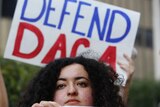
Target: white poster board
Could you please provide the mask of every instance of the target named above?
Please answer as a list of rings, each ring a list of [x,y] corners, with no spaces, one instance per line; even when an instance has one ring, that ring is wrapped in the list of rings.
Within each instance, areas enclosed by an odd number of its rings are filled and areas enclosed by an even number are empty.
[[[100,55],[100,59],[112,65],[118,72],[122,71],[118,66],[116,62],[123,59],[123,55],[124,53],[130,56],[133,48],[139,22],[140,17],[140,13],[119,7],[91,0],[18,0],[17,6],[15,12],[9,36],[5,52],[4,57],[7,58],[16,60],[35,65],[42,66],[55,59],[55,58],[70,57],[75,57],[80,53],[84,52],[88,49],[91,49],[95,51]]]

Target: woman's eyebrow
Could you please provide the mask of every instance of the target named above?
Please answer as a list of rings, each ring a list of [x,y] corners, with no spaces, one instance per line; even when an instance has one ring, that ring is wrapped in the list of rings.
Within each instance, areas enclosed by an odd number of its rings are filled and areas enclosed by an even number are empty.
[[[66,81],[66,79],[64,78],[58,78],[58,81]]]
[[[89,81],[89,79],[85,77],[81,76],[80,77],[76,77],[75,80],[85,79],[85,80]]]
[[[86,77],[80,76],[78,77],[73,78],[76,80],[84,79],[88,81],[90,80]],[[65,78],[58,78],[57,82],[58,81],[67,81],[67,79]]]

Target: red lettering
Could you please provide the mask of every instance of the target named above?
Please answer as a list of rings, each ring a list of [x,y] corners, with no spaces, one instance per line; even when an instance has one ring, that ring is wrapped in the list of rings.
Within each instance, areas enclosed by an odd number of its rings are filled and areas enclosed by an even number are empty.
[[[21,22],[19,25],[17,34],[15,42],[14,49],[12,55],[14,55],[18,57],[24,58],[28,58],[27,59],[35,57],[41,50],[43,46],[44,40],[43,35],[39,29],[35,26],[27,23]],[[28,53],[24,53],[20,52],[20,48],[23,36],[24,30],[26,30],[26,29],[33,32],[33,34],[34,32],[38,40],[38,44],[36,48],[32,52]]]
[[[116,71],[116,47],[114,46],[109,46],[105,51],[99,60],[102,61],[103,61],[108,64],[110,64],[115,71]]]
[[[78,39],[74,44],[72,48],[71,55],[69,56],[74,57],[75,57],[77,53],[77,50],[80,45],[84,45],[84,47],[89,47],[90,45],[90,44],[89,40],[88,40],[84,38],[80,38],[82,39]]]
[[[55,43],[44,58],[41,63],[48,63],[53,60],[55,59],[55,56],[58,50],[59,52],[60,50],[61,54],[60,58],[62,58],[66,57],[66,41],[65,34],[60,34],[60,35],[56,42]]]

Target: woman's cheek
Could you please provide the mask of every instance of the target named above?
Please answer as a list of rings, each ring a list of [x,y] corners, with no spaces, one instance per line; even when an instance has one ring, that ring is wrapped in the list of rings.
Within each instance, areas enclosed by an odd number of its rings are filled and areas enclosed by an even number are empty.
[[[63,106],[65,101],[66,96],[64,91],[59,91],[55,93],[54,101]]]

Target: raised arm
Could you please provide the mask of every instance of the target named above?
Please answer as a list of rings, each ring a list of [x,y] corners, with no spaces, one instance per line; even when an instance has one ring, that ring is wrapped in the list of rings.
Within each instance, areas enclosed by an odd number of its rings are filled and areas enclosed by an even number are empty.
[[[124,86],[120,86],[120,93],[119,93],[122,97],[123,103],[124,101],[125,106],[127,106],[128,101],[129,89],[133,75],[135,70],[134,66],[134,62],[133,61],[130,57],[125,54],[124,53],[124,58],[127,60],[128,64],[122,63],[123,62],[118,62],[118,63],[122,69],[126,72],[127,76],[127,78],[126,85]]]
[[[0,72],[0,107],[8,107],[8,98],[6,89],[3,78],[1,71]]]

